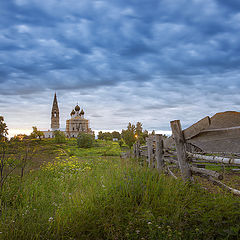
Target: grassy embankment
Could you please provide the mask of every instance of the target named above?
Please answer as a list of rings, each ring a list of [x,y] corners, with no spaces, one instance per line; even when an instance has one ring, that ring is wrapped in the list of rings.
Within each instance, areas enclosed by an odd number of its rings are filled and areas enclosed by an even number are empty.
[[[110,143],[98,142],[94,148],[88,149],[78,149],[73,139],[64,144],[55,144],[52,140],[39,142],[41,149],[34,158],[34,162],[31,166],[32,170],[20,180],[18,176],[12,176],[5,185],[1,195],[1,209],[0,238],[5,239],[238,239],[240,227],[240,200],[228,194],[209,194],[196,185],[192,186],[184,185],[181,181],[173,179],[167,176],[160,175],[154,170],[150,170],[145,167],[141,167],[135,160],[119,158],[120,150],[117,143]],[[40,161],[41,156],[45,158]]]

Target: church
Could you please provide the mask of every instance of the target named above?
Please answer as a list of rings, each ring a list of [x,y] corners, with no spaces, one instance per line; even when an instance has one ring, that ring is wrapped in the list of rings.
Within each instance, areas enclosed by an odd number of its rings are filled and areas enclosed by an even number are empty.
[[[85,110],[81,109],[77,104],[73,110],[72,110],[70,114],[71,118],[67,120],[66,121],[66,127],[65,131],[60,131],[64,133],[66,137],[71,138],[75,138],[77,137],[79,133],[84,133],[93,134],[93,132],[89,126],[89,120],[87,120],[84,116],[84,111]],[[58,130],[59,132],[60,130],[60,123],[59,110],[56,93],[55,92],[53,103],[51,114],[51,130],[46,131],[42,131],[44,135],[44,138],[53,138],[54,136],[54,131]]]

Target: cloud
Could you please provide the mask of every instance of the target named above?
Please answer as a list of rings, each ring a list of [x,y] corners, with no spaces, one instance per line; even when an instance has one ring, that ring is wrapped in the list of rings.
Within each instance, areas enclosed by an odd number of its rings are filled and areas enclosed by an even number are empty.
[[[240,52],[240,23],[239,4],[237,0],[224,1],[220,0],[172,0],[143,0],[135,1],[131,0],[113,1],[107,0],[81,1],[71,0],[67,1],[47,0],[15,0],[15,1],[0,1],[0,97],[5,100],[0,102],[1,112],[6,115],[10,125],[14,126],[14,113],[20,117],[24,117],[24,121],[18,120],[25,128],[35,121],[43,128],[48,126],[53,91],[57,91],[62,102],[62,125],[76,101],[81,100],[95,128],[120,129],[130,121],[145,121],[148,128],[159,125],[159,129],[168,130],[170,119],[185,119],[185,126],[206,115],[225,109],[237,109],[239,102]]]

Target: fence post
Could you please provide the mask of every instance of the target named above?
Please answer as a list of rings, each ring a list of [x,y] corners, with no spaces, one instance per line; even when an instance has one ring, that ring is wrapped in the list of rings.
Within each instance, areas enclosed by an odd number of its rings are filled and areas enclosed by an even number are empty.
[[[149,164],[149,167],[153,167],[153,142],[152,137],[148,137],[147,140],[147,148],[148,156],[147,160]]]
[[[185,182],[193,180],[191,178],[191,171],[189,166],[187,162],[186,145],[184,136],[182,130],[180,120],[174,120],[176,121],[171,121],[171,126],[173,137],[175,141],[177,153],[177,156],[181,172],[182,177]]]
[[[161,172],[163,171],[164,164],[163,157],[163,139],[161,134],[156,134],[155,137],[156,147],[155,156],[157,165],[157,169]]]
[[[136,158],[136,143],[134,143],[133,146],[133,157]]]
[[[140,156],[140,142],[141,141],[137,140],[136,145],[136,154],[137,160]]]

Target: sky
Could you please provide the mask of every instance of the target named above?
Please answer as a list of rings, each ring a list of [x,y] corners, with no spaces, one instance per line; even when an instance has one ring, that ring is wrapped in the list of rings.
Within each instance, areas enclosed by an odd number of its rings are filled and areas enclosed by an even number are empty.
[[[8,126],[10,134],[30,131],[33,125],[42,130],[50,129],[50,114],[54,95],[56,91],[60,108],[61,128],[65,129],[65,121],[70,117],[70,113],[77,103],[83,108],[93,130],[120,130],[127,127],[128,122],[142,122],[144,129],[160,131],[170,131],[170,121],[180,119],[184,128],[206,116],[211,116],[218,112],[230,110],[239,111],[240,104],[240,0],[85,0],[0,0],[0,115],[3,115]]]

